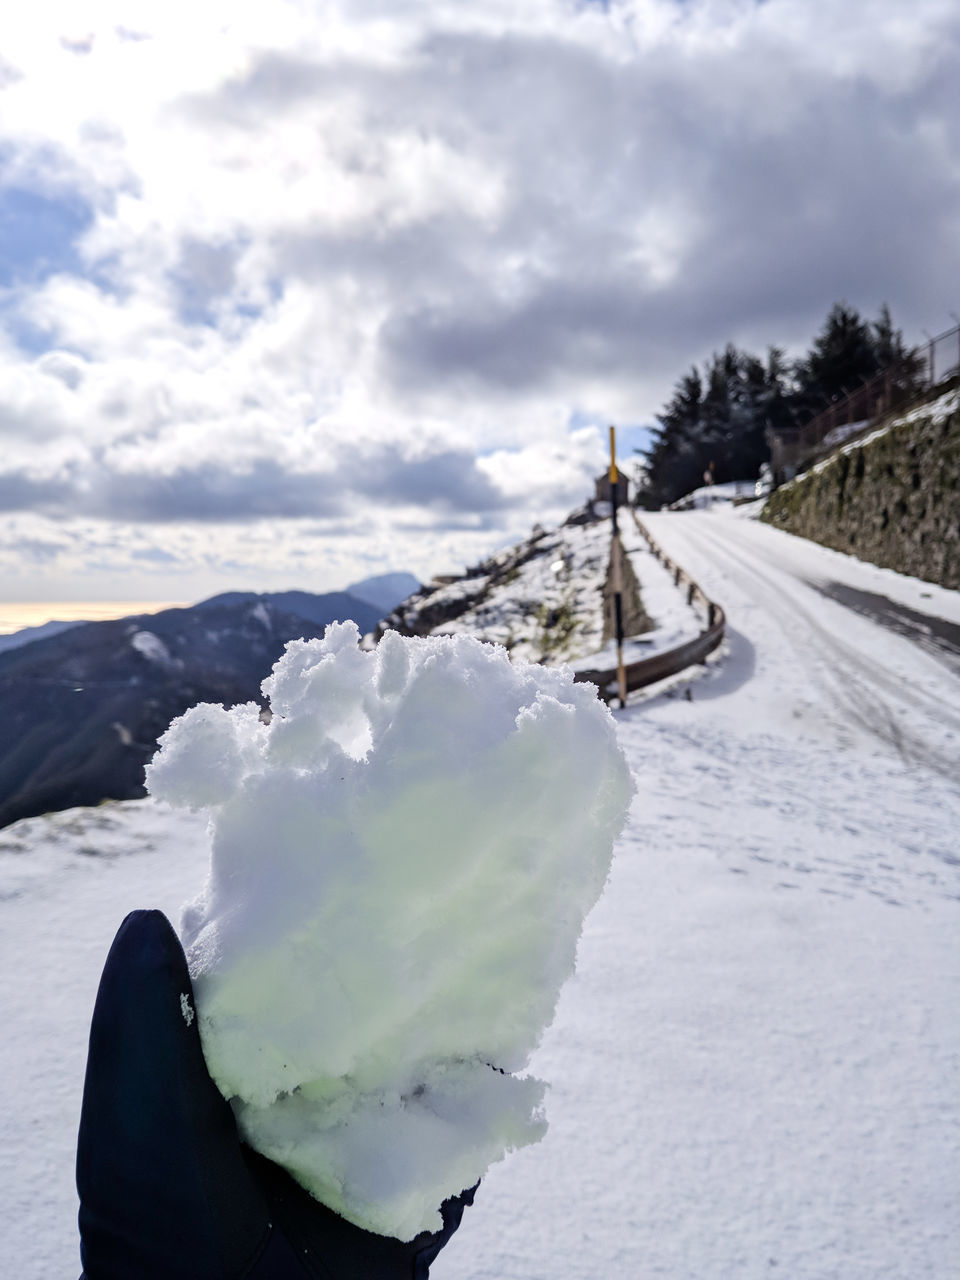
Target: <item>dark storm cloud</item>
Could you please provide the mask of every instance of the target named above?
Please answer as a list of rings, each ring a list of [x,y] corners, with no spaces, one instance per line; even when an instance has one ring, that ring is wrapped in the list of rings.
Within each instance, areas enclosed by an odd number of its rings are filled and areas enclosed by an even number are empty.
[[[71,464],[57,480],[38,480],[20,472],[0,473],[0,511],[33,510],[59,516],[75,515],[141,522],[242,522],[268,518],[298,518],[337,519],[374,504],[386,507],[414,506],[437,513],[488,513],[504,509],[509,503],[480,469],[473,454],[444,447],[410,458],[398,446],[385,445],[345,455],[339,470],[321,473],[300,473],[286,469],[274,459],[262,459],[241,470],[231,470],[228,461],[182,468],[167,475],[112,469],[102,455],[83,466]]]
[[[441,380],[477,390],[482,388],[509,393],[545,387],[575,371],[592,375],[618,372],[628,360],[637,358],[638,345],[648,322],[645,300],[611,281],[582,282],[545,281],[537,295],[521,305],[503,305],[487,299],[487,310],[478,308],[462,313],[437,307],[401,314],[384,327],[381,336],[388,369],[396,385],[410,387]]]
[[[495,396],[553,390],[599,376],[630,380],[671,364],[675,372],[729,339],[756,345],[808,342],[832,302],[844,296],[870,312],[888,299],[899,323],[937,327],[952,301],[945,279],[959,265],[960,141],[946,122],[960,118],[960,78],[954,74],[960,18],[944,19],[939,53],[910,87],[836,70],[768,34],[752,45],[693,56],[674,47],[651,58],[612,60],[594,48],[551,36],[441,34],[426,38],[406,64],[376,67],[267,54],[216,94],[189,104],[211,121],[248,121],[347,94],[362,111],[371,140],[397,127],[435,138],[488,166],[501,183],[504,198],[494,219],[434,214],[412,225],[358,224],[345,233],[284,230],[273,242],[281,271],[318,283],[340,276],[360,281],[384,299],[387,317],[380,332],[382,370],[399,391],[469,388]],[[676,231],[675,264],[658,272],[643,260],[645,215]],[[375,163],[372,145],[343,165]],[[506,261],[520,263],[516,281],[504,278]]]
[[[943,266],[957,262],[960,150],[936,124],[960,116],[960,78],[940,72],[912,93],[891,94],[866,81],[809,80],[782,123],[709,109],[710,85],[693,82],[676,67],[650,68],[641,82],[624,71],[601,70],[588,52],[557,49],[463,45],[458,59],[445,41],[442,46],[471,82],[498,63],[509,87],[523,62],[534,112],[547,112],[550,95],[566,84],[566,127],[546,131],[550,146],[524,155],[524,175],[496,243],[529,246],[533,269],[518,298],[499,298],[494,274],[475,280],[472,296],[456,295],[397,311],[381,330],[385,365],[396,385],[407,388],[444,382],[512,393],[578,377],[619,376],[672,359],[678,374],[690,357],[730,339],[789,343],[810,336],[836,298],[848,297],[871,309],[890,299],[898,316],[917,321],[947,305]],[[673,206],[691,219],[691,230],[679,229],[678,269],[666,282],[648,277],[625,253],[631,213]]]
[[[179,521],[245,521],[271,517],[338,516],[345,510],[345,498],[334,477],[292,474],[272,459],[264,459],[241,471],[231,471],[228,464],[208,463],[161,476],[145,473],[112,473],[102,470],[94,482],[88,505],[115,519],[154,522]]]
[[[308,227],[276,233],[273,244],[279,272],[320,286],[336,278],[360,282],[366,288],[381,292],[397,305],[401,304],[405,289],[423,289],[432,294],[438,290],[451,300],[460,290],[476,290],[479,275],[469,253],[464,252],[473,239],[460,218],[446,214],[420,219],[416,224],[383,229],[371,237],[364,226],[337,232],[320,232]]]
[[[8,471],[0,471],[0,511],[19,511],[33,509],[57,513],[75,499],[75,489],[71,480],[62,478],[38,478],[25,470],[15,468]]]
[[[386,446],[361,461],[358,470],[350,477],[351,487],[365,498],[388,506],[411,505],[449,511],[486,512],[503,509],[508,501],[479,468],[474,457],[466,452],[445,448],[423,457],[408,458],[398,446]]]

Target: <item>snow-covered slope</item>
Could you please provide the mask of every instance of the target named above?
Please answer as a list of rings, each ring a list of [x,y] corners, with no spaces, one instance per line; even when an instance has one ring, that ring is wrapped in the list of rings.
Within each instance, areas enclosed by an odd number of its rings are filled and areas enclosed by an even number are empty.
[[[552,665],[569,663],[575,666],[595,666],[604,641],[603,592],[609,556],[611,528],[609,519],[572,522],[551,530],[537,529],[529,539],[490,558],[452,581],[431,585],[399,607],[385,624],[413,634],[468,634],[506,647],[513,658]],[[666,570],[652,556],[628,513],[620,518],[621,538],[641,585],[640,607],[635,611],[645,624],[635,643],[638,657],[673,646],[695,635],[703,623],[676,590]]]
[[[387,626],[416,634],[469,634],[506,647],[513,657],[528,661],[558,663],[601,647],[603,630],[602,593],[609,552],[610,524],[595,522],[549,530],[536,529],[530,538],[491,557],[450,582],[431,584],[401,605],[386,621]]]
[[[959,683],[950,666],[930,652],[842,607],[807,582],[841,581],[949,618],[956,598],[731,515],[695,513],[650,517],[653,534],[726,610],[730,624],[729,653],[671,696],[649,691],[615,716],[639,789],[606,892],[586,924],[577,971],[530,1069],[551,1081],[548,1137],[490,1172],[460,1231],[432,1269],[438,1280],[720,1279],[911,1280],[952,1275],[960,1242],[960,954],[956,940],[960,898]],[[200,824],[140,802],[22,822],[0,833],[0,1201],[0,1273],[35,1280],[77,1273],[72,1162],[89,1016],[101,965],[119,918],[134,905],[158,905],[171,913],[198,889],[204,868]]]
[[[699,486],[670,505],[670,509],[676,511],[709,508],[717,504],[748,500],[755,496],[756,482],[753,478]]]

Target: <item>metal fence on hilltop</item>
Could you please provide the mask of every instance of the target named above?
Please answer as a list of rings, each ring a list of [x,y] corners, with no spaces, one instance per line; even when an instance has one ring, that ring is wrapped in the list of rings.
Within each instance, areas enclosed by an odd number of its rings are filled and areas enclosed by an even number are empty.
[[[916,353],[918,358],[923,360],[927,388],[948,380],[960,374],[960,323],[957,326],[934,338],[928,338],[926,345],[919,347]]]
[[[919,395],[960,376],[960,324],[912,350],[905,361],[888,367],[860,386],[836,400],[802,426],[777,430],[768,434],[774,472],[807,464],[842,441],[857,435],[855,428],[865,429],[878,418],[891,411],[906,406]]]

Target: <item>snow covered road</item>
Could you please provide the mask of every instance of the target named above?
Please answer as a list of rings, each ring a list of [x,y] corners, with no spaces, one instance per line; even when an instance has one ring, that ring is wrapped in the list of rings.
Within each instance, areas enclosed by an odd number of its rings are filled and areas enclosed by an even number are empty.
[[[960,684],[950,659],[893,633],[835,600],[823,599],[822,583],[856,587],[865,592],[885,586],[895,599],[920,611],[960,620],[958,594],[893,574],[751,520],[740,519],[727,507],[707,512],[647,517],[648,526],[680,563],[689,568],[711,597],[722,601],[730,618],[751,619],[759,610],[768,624],[763,631],[760,675],[775,664],[782,679],[791,664],[797,671],[790,683],[798,696],[791,712],[800,723],[814,713],[836,729],[842,743],[850,733],[877,737],[907,762],[927,766],[955,780],[960,764]],[[736,665],[752,640],[732,624],[730,654]]]
[[[669,1277],[678,1280],[788,1276],[796,1280],[950,1277],[960,1248],[960,945],[960,788],[957,781],[960,680],[925,650],[823,597],[807,580],[840,581],[954,618],[956,595],[882,571],[724,512],[650,516],[651,533],[728,613],[728,655],[687,687],[641,697],[617,717],[640,789],[606,894],[587,924],[579,973],[533,1066],[555,1082],[546,1142],[492,1172],[449,1259],[456,1277]]]
[[[605,894],[587,922],[577,972],[530,1067],[551,1082],[548,1136],[492,1169],[460,1231],[433,1268],[437,1280],[757,1280],[779,1275],[794,1280],[947,1280],[960,1254],[960,833],[960,680],[945,661],[806,585],[829,580],[886,596],[910,608],[960,622],[958,596],[857,562],[727,512],[650,516],[652,534],[728,612],[730,652],[684,686],[638,696],[616,719],[639,789]],[[0,833],[0,1274],[35,1280],[78,1274],[72,1160],[90,1007],[109,939],[125,910],[154,903],[173,913],[204,874],[200,826],[145,802],[22,822]]]

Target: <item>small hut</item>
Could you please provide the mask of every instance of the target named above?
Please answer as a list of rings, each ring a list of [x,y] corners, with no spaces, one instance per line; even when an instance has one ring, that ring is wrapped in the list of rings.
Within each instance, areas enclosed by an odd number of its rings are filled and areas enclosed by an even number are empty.
[[[594,501],[610,503],[612,499],[612,488],[608,470],[601,475],[595,479],[595,488]],[[627,506],[629,499],[629,482],[623,471],[618,468],[617,491],[617,500],[618,506]]]

